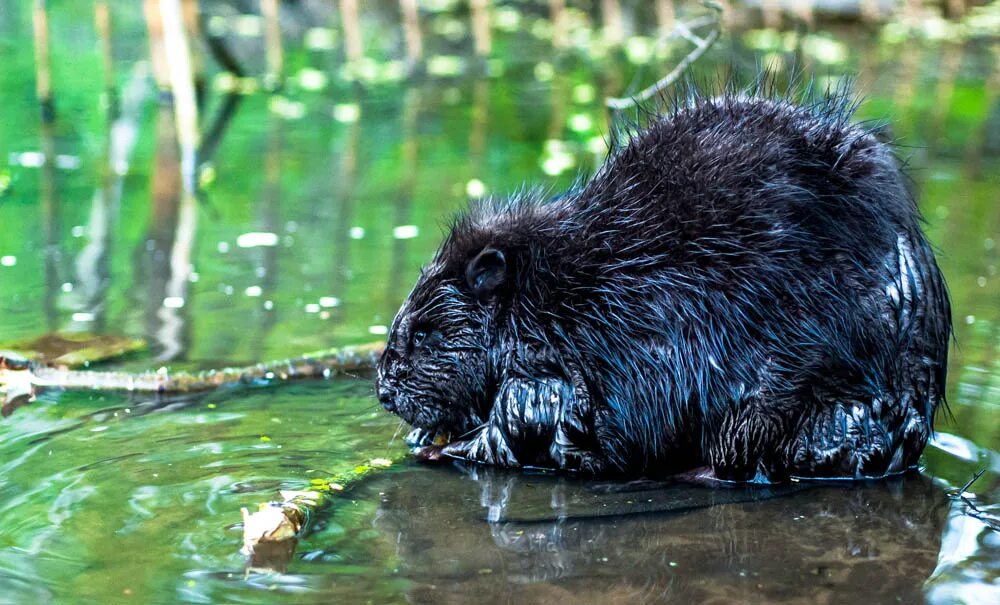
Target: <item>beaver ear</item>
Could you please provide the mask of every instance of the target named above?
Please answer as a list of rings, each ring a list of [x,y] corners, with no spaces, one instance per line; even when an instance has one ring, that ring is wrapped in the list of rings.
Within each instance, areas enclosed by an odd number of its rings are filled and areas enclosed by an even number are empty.
[[[475,258],[470,261],[466,269],[466,281],[473,294],[481,300],[489,299],[493,296],[496,290],[506,280],[506,261],[505,256],[501,251],[487,246]]]

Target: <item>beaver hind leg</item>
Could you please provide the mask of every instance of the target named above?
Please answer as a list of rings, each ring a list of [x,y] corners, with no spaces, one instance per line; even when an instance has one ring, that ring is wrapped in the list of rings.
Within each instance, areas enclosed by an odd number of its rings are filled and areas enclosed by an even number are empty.
[[[930,424],[917,409],[905,401],[893,406],[875,399],[869,401],[839,400],[829,403],[815,402],[808,407],[810,411],[798,417],[780,412],[783,407],[775,408],[749,402],[728,412],[723,420],[720,433],[710,453],[711,466],[717,478],[731,481],[780,482],[792,477],[816,479],[859,479],[876,478],[902,472],[914,466],[930,434]]]
[[[872,404],[857,402],[838,402],[805,418],[796,435],[785,449],[787,475],[807,478],[877,478],[906,471],[914,465],[929,436],[929,427],[925,418],[911,406],[905,405],[895,413],[883,413],[884,405],[876,399]]]

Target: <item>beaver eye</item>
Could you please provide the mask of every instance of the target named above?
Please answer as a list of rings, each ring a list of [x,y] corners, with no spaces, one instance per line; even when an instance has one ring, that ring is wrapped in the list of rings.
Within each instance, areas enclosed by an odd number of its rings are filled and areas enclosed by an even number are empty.
[[[417,349],[424,343],[426,339],[428,334],[425,330],[414,330],[411,336],[411,345],[413,349]]]

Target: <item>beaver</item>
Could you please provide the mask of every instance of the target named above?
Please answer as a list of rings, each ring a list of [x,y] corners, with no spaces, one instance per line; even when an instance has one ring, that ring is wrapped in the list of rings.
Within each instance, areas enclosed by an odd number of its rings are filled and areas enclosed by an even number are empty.
[[[690,473],[715,480],[777,482],[795,478],[876,478],[912,469],[931,433],[935,411],[944,399],[951,320],[949,295],[899,161],[876,127],[853,121],[857,101],[845,91],[796,98],[756,89],[717,95],[689,94],[612,137],[611,153],[592,177],[555,196],[528,188],[506,199],[486,198],[456,217],[444,241],[397,314],[377,369],[376,390],[383,407],[416,427],[409,440],[422,459],[447,457],[510,467],[540,467],[608,476],[654,477]]]

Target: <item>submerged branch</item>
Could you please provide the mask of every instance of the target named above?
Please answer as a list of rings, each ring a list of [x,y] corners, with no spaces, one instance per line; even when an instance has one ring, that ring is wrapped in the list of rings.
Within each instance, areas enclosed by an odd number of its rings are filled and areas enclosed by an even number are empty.
[[[980,478],[985,474],[986,469],[983,469],[978,472],[961,488],[952,497],[957,497],[966,507],[966,514],[980,521],[989,528],[994,531],[1000,532],[1000,517],[987,511],[982,510],[973,500],[966,495],[970,487]]]
[[[327,479],[314,479],[308,490],[296,491],[279,491],[281,500],[260,504],[257,511],[252,513],[246,508],[241,509],[243,520],[243,546],[240,552],[249,557],[245,573],[253,571],[283,573],[294,555],[298,541],[310,532],[318,515],[332,504],[333,499],[375,472],[389,468],[395,460],[384,458],[375,458],[360,466]]]
[[[26,384],[36,388],[50,387],[68,389],[117,390],[133,392],[171,393],[208,391],[226,386],[246,384],[270,383],[296,379],[325,378],[344,373],[372,369],[382,351],[382,342],[364,345],[329,349],[289,359],[268,362],[245,367],[227,368],[190,373],[186,372],[171,372],[165,369],[154,372],[137,373],[88,371],[78,371],[27,364],[22,367],[0,364],[0,393],[15,385],[18,392],[23,392]]]

